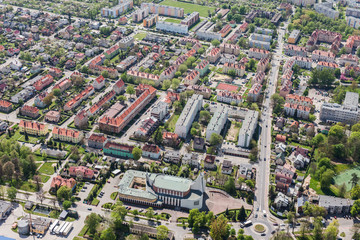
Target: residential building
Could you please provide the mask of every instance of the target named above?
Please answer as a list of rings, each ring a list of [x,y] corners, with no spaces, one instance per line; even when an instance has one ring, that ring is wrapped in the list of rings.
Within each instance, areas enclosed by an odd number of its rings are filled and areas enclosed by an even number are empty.
[[[300,67],[301,68],[311,69],[312,67],[312,60],[310,58],[298,56],[294,56],[296,57],[293,57],[294,63]]]
[[[356,18],[351,16],[346,16],[346,23],[347,25],[356,29],[358,29],[360,26],[360,18]]]
[[[188,34],[188,28],[190,28],[186,25],[181,24],[177,23],[161,21],[157,21],[156,24],[156,30],[164,31],[169,32],[180,34],[184,34],[184,35]]]
[[[149,16],[143,20],[143,27],[148,28],[153,27],[151,26],[155,25],[158,20],[159,16],[158,14],[153,14]]]
[[[113,87],[113,92],[114,90],[116,94],[120,94],[124,92],[125,88],[125,84],[123,80],[121,79],[117,81]]]
[[[175,132],[178,136],[182,138],[186,138],[187,134],[188,133],[195,118],[199,111],[201,110],[203,97],[202,95],[194,94],[187,102],[181,114],[176,123],[175,128]]]
[[[124,60],[123,60],[118,64],[116,68],[117,68],[118,71],[123,72],[126,70],[137,61],[137,56],[129,56]]]
[[[220,48],[212,48],[209,53],[208,56],[208,60],[210,63],[214,63],[219,59],[221,55],[221,51]]]
[[[23,105],[23,107],[21,107],[20,111],[19,111],[22,116],[30,117],[30,118],[34,119],[38,118],[40,114],[39,113],[39,109],[36,107],[31,106],[27,105]]]
[[[101,75],[95,79],[93,83],[93,87],[97,90],[99,90],[105,86],[105,78]]]
[[[106,59],[111,59],[115,57],[119,52],[119,48],[121,48],[117,45],[115,45],[113,46],[109,49],[104,52],[104,55]]]
[[[318,41],[321,42],[326,42],[331,44],[330,51],[336,54],[339,51],[341,42],[342,36],[340,33],[327,31],[326,30],[322,30],[316,29],[311,35],[308,40],[306,45],[306,49],[309,51],[313,51],[315,48]]]
[[[50,187],[50,192],[55,193],[56,193],[59,188],[63,186],[65,186],[72,190],[74,190],[76,185],[76,183],[75,179],[72,178],[68,179],[62,178],[62,177],[58,175],[58,176],[53,177]]]
[[[330,62],[327,62],[321,61],[317,63],[317,67],[316,68],[321,70],[326,69],[330,69],[334,70],[338,68],[338,64]]]
[[[141,9],[147,8],[149,9],[149,13],[154,14],[156,14],[164,16],[174,17],[179,18],[183,18],[184,16],[184,9],[182,8],[169,6],[156,4],[152,3],[142,3],[141,5]]]
[[[94,104],[88,109],[87,114],[90,116],[92,116],[99,112],[102,107],[107,103],[109,102],[115,97],[116,93],[116,92],[112,90],[108,92],[107,92],[99,101]]]
[[[204,138],[195,136],[193,142],[193,146],[194,150],[196,150],[203,151],[205,146],[205,140]]]
[[[10,113],[8,112],[12,111],[13,106],[12,103],[8,102],[9,101],[3,100],[1,98],[0,103],[0,110],[1,112]]]
[[[0,220],[4,220],[11,214],[12,208],[12,204],[9,202],[5,202],[7,201],[0,200]]]
[[[256,84],[260,84],[260,86],[263,82],[265,78],[265,72],[257,72],[253,78],[252,77],[251,83],[252,85]]]
[[[360,36],[350,36],[347,40],[344,46],[347,53],[351,53],[353,48],[355,48],[355,49],[360,46]]]
[[[245,117],[244,122],[243,120],[242,126],[239,132],[238,141],[238,145],[242,147],[249,147],[250,143],[251,140],[256,128],[257,128],[257,124],[259,115],[260,114],[256,111],[249,110]]]
[[[109,155],[122,158],[129,158],[133,159],[134,158],[132,152],[134,148],[134,146],[131,146],[115,142],[107,141],[105,144],[103,151],[105,155]]]
[[[291,58],[287,60],[283,66],[283,71],[289,70],[293,70],[292,69],[295,64],[295,60],[292,58]]]
[[[322,2],[314,5],[314,7],[315,11],[321,14],[323,14],[328,17],[333,19],[337,19],[339,16],[339,11],[333,9],[333,3],[331,2]]]
[[[357,123],[360,119],[358,103],[359,103],[359,95],[358,93],[350,92],[346,92],[345,100],[344,101],[342,105],[340,105],[336,103],[323,103],[321,107],[320,114],[320,120],[326,122],[341,122],[347,124],[352,124],[350,125]]]
[[[75,127],[82,129],[86,129],[88,126],[88,114],[86,110],[82,110],[78,113],[77,113],[74,119],[74,123]]]
[[[286,44],[284,47],[284,53],[289,56],[297,56],[306,57],[307,55],[306,47],[303,47],[295,45],[290,44]]]
[[[187,86],[186,90],[193,91],[194,91],[196,95],[197,94],[204,95],[202,96],[206,99],[209,99],[211,95],[211,89],[208,88],[203,86],[195,85],[190,85],[188,86]]]
[[[287,1],[295,5],[299,6],[303,6],[314,5],[316,2],[316,0],[289,0]]]
[[[148,144],[146,143],[142,148],[142,156],[146,158],[155,159],[160,159],[161,157],[161,150],[157,145],[153,144]]]
[[[238,171],[239,171],[239,177],[241,177],[247,180],[252,179],[253,175],[252,166],[251,164],[243,163],[244,164],[240,164]]]
[[[47,125],[45,124],[40,123],[36,122],[21,120],[19,124],[19,129],[21,133],[25,133],[26,132],[27,134],[39,136],[43,136],[47,135],[48,131]]]
[[[195,85],[200,78],[200,74],[197,70],[193,70],[184,78],[183,82],[184,80],[184,85],[188,86],[193,85]]]
[[[151,111],[151,116],[155,118],[160,121],[163,121],[166,116],[168,115],[169,111],[169,105],[165,102],[161,101],[156,106],[155,105]]]
[[[133,1],[131,0],[119,0],[117,5],[113,7],[109,8],[102,8],[101,10],[101,14],[103,17],[107,17],[116,18],[120,16],[120,15],[133,8]]]
[[[262,85],[258,83],[255,83],[251,88],[249,92],[248,93],[248,98],[252,100],[251,101],[255,102],[258,101],[261,91],[262,87]]]
[[[187,25],[189,27],[190,27],[196,23],[200,20],[200,17],[199,12],[192,12],[191,14],[186,17],[186,18],[182,20],[180,24]]]
[[[56,85],[52,88],[55,89],[60,89],[61,92],[63,92],[69,88],[72,84],[71,80],[68,78],[65,79],[55,84]]]
[[[45,121],[53,123],[58,123],[60,120],[61,115],[60,112],[56,111],[50,111],[46,113],[45,116]]]
[[[221,52],[224,53],[238,55],[240,54],[240,46],[233,44],[222,43],[220,46]]]
[[[149,15],[149,9],[147,8],[143,8],[145,9],[137,9],[134,13],[133,11],[132,18],[133,22],[137,22],[136,23],[141,21]]]
[[[71,129],[62,128],[58,127],[54,127],[52,131],[52,135],[53,139],[62,141],[66,142],[70,142],[76,144],[80,142],[83,139],[84,135],[82,131],[79,131]]]
[[[293,71],[289,69],[286,69],[283,73],[283,75],[281,77],[281,84],[282,86],[287,82],[291,81],[293,75]]]
[[[202,77],[208,72],[209,68],[209,62],[206,60],[202,60],[195,68],[195,70],[199,72],[201,77]]]
[[[42,77],[33,84],[33,87],[38,91],[40,91],[48,86],[54,81],[53,77],[49,74],[46,74],[48,75]]]
[[[199,156],[198,154],[194,153],[186,153],[182,158],[182,164],[185,165],[189,165],[189,166],[194,168],[198,168],[200,167]]]
[[[63,73],[60,69],[56,68],[52,67],[54,68],[50,68],[49,70],[49,74],[53,77],[55,78],[59,78],[61,77]]]
[[[227,160],[224,160],[222,166],[221,170],[222,174],[225,174],[230,175],[232,172],[233,165],[232,165],[231,161]]]
[[[169,132],[163,132],[163,141],[164,145],[169,146],[173,146],[173,147],[178,145],[180,142],[179,136],[175,133]]]
[[[103,135],[105,134],[99,134],[93,133],[88,139],[88,146],[92,148],[101,149],[105,148],[104,147],[105,142],[106,144],[107,138]]]
[[[218,106],[218,108],[211,119],[207,127],[206,132],[206,140],[209,141],[210,141],[211,136],[213,133],[220,134],[222,130],[226,123],[228,116],[228,109],[227,107],[223,107],[219,108]]]
[[[242,96],[240,94],[232,92],[225,90],[223,91],[219,91],[217,94],[217,101],[220,102],[224,102],[230,104],[233,102],[237,105],[241,102],[242,102]]]
[[[151,116],[151,117],[145,119],[141,121],[141,125],[140,126],[134,133],[135,136],[138,137],[147,137],[151,135],[157,128],[159,125],[159,120],[154,117]]]
[[[119,43],[118,44],[120,48],[120,49],[124,49],[126,50],[127,48],[132,46],[134,42],[134,38],[132,36],[128,36],[123,38],[119,41]]]
[[[215,170],[217,167],[215,163],[216,157],[217,156],[206,154],[204,161],[204,169],[213,170]]]
[[[334,197],[334,196],[319,195],[319,205],[320,207],[324,207],[327,210],[328,214],[349,214],[352,206],[354,202],[354,200],[352,200],[345,198]]]
[[[155,75],[150,73],[140,72],[132,70],[128,70],[127,73],[127,75],[132,77],[136,79],[137,80],[144,80],[153,82],[157,87],[160,83],[161,82],[160,77],[159,75]]]
[[[264,58],[268,58],[270,56],[270,52],[266,50],[257,48],[250,48],[249,51],[249,57],[252,58],[260,59]]]
[[[223,38],[228,35],[228,34],[231,30],[232,29],[230,25],[228,24],[224,26],[219,32],[220,33],[222,38]]]
[[[339,59],[339,64],[343,66],[348,65],[350,65],[357,66],[359,62],[359,58],[355,55],[349,54],[342,54],[340,58]]]
[[[249,46],[252,48],[258,48],[268,50],[270,49],[270,45],[272,37],[272,36],[261,34],[254,33],[250,35],[249,40]]]
[[[311,55],[312,60],[316,61],[320,61],[333,62],[335,61],[335,57],[336,57],[334,53],[320,50],[315,50],[314,52],[313,50],[312,57]]]
[[[274,201],[274,203],[277,209],[281,209],[286,208],[289,206],[290,202],[289,198],[283,193],[281,192],[279,192],[276,197]]]
[[[179,164],[181,163],[181,158],[182,156],[180,152],[178,151],[166,151],[164,155],[163,160],[168,163]]]
[[[94,93],[94,87],[90,85],[86,87],[80,94],[76,95],[73,99],[69,101],[65,104],[64,109],[66,111],[73,110],[80,105],[82,101],[86,100],[88,97]]]
[[[202,173],[194,181],[184,178],[162,174],[144,172],[132,170],[127,170],[119,184],[119,200],[154,207],[170,206],[185,209],[201,209],[203,205],[206,188],[205,180]],[[134,184],[137,186],[143,186],[145,187],[133,188]]]
[[[260,60],[257,65],[257,72],[265,72],[269,65],[270,61],[270,59],[268,58],[264,58],[260,59]]]
[[[227,74],[228,74],[230,70],[233,71],[235,71],[235,75],[238,76],[242,77],[245,73],[245,64],[235,63],[230,63],[226,62],[223,67],[223,72]]]
[[[87,167],[83,166],[70,166],[68,170],[70,177],[74,178],[78,178],[86,180],[91,180],[94,178],[95,172],[91,169]]]
[[[170,66],[163,71],[160,75],[159,80],[161,81],[168,80],[172,80],[170,79],[174,78],[175,74],[177,70],[177,67],[172,65]]]
[[[99,130],[103,131],[115,133],[119,133],[142,109],[156,96],[156,89],[151,86],[141,84],[137,87],[141,87],[142,90],[137,92],[140,94],[136,100],[117,116],[113,117],[103,116],[99,121]]]

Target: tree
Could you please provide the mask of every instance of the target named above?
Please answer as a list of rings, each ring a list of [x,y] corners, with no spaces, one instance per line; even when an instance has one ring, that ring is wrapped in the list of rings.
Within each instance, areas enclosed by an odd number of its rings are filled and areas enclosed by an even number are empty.
[[[168,238],[169,230],[166,226],[162,225],[161,225],[157,227],[157,239],[160,240],[164,240]]]
[[[0,199],[4,199],[5,195],[5,187],[0,185]]]
[[[41,177],[37,175],[36,174],[33,178],[34,181],[36,185],[37,189],[37,191],[40,191],[41,185]]]
[[[41,204],[42,204],[45,199],[45,193],[42,191],[38,191],[40,192],[37,192],[36,196],[37,200],[39,200]]]
[[[246,213],[244,206],[242,206],[239,213],[239,220],[241,221],[245,221],[247,216]]]
[[[145,216],[146,214],[146,216],[149,220],[154,217],[154,211],[152,207],[149,207],[147,210]]]
[[[132,151],[133,156],[135,160],[139,160],[141,158],[142,154],[142,150],[140,148],[136,147],[134,147]]]
[[[357,174],[356,173],[352,173],[351,178],[349,182],[350,184],[351,182],[352,188],[357,185],[360,179],[359,178]]]
[[[163,83],[163,87],[165,90],[169,89],[171,85],[171,81],[167,79],[168,80],[164,80]]]
[[[326,189],[328,189],[330,186],[332,182],[333,178],[335,174],[333,170],[329,169],[328,169],[322,174],[320,182],[321,188]]]
[[[276,93],[271,96],[271,101],[273,106],[273,110],[275,114],[278,114],[282,112],[283,106],[285,102],[285,99],[277,93]]]
[[[73,202],[67,200],[65,201],[64,201],[62,205],[65,210],[67,210],[71,207],[72,203]]]
[[[337,220],[333,220],[328,226],[325,230],[324,235],[324,239],[331,240],[336,240],[337,238],[337,236],[339,232],[338,228],[339,226],[339,224]]]
[[[213,146],[216,146],[222,143],[223,139],[222,136],[216,133],[212,133],[212,135],[211,135],[209,143]]]
[[[135,90],[133,86],[132,85],[128,85],[128,87],[126,89],[126,93],[130,95],[131,97],[134,93],[135,95]]]
[[[206,124],[210,121],[211,117],[210,112],[208,111],[200,111],[199,118],[199,119],[202,123]]]
[[[86,217],[85,222],[86,226],[87,226],[90,233],[93,234],[96,232],[96,228],[97,228],[101,220],[101,218],[98,214],[94,213],[92,213]]]
[[[16,199],[17,193],[18,192],[16,188],[15,187],[11,187],[7,189],[7,195],[10,200],[13,201]]]
[[[319,218],[319,217],[315,219],[314,223],[313,236],[314,240],[322,240],[323,238],[323,231],[322,227],[323,225],[321,221],[322,219],[323,218]]]
[[[47,95],[43,100],[44,104],[47,106],[51,105],[53,98],[53,94],[51,93]]]
[[[340,197],[344,197],[346,193],[347,189],[346,191],[346,186],[344,182],[339,188],[339,195]]]
[[[220,45],[220,41],[216,39],[215,39],[211,41],[211,44],[216,47],[218,47]]]
[[[235,14],[233,17],[233,21],[234,19],[236,23],[240,23],[242,20],[242,18],[240,14]]]
[[[220,215],[217,219],[213,220],[213,221],[210,226],[210,236],[211,236],[213,240],[218,240],[227,239],[230,233],[230,226],[228,225],[228,221],[225,217],[224,215]]]
[[[230,77],[235,77],[236,75],[236,71],[234,69],[230,69],[227,73],[228,73],[228,75],[232,76]]]
[[[205,51],[203,47],[202,47],[198,49],[198,52],[201,56]]]
[[[250,180],[246,180],[245,182],[247,186],[251,189],[254,189],[255,186],[253,181],[249,179]]]
[[[115,236],[114,231],[110,228],[106,228],[108,229],[103,230],[100,237],[101,240],[111,240],[116,239],[116,234]]]
[[[172,83],[171,88],[175,90],[179,87],[180,83],[180,80],[176,78],[174,78],[173,80],[172,78]],[[180,66],[181,68],[181,65]]]
[[[186,72],[188,68],[187,67],[185,64],[181,64],[179,67],[179,69],[178,69],[181,73],[182,74]]]
[[[121,229],[123,221],[124,221],[126,214],[127,216],[127,211],[125,207],[123,206],[121,202],[116,205],[116,207],[112,210],[111,215],[112,219],[113,217],[113,221],[114,223],[115,229]]]
[[[236,192],[235,183],[233,177],[229,176],[227,181],[225,183],[224,187],[226,192],[230,194],[235,194]]]
[[[360,187],[357,183],[351,190],[350,195],[352,199],[356,200],[360,198]]]
[[[61,96],[61,92],[60,89],[56,88],[57,89],[53,89],[53,95],[57,97]]]
[[[72,190],[66,186],[61,186],[57,191],[57,198],[61,200],[69,200],[72,194]]]
[[[295,223],[295,213],[293,212],[288,212],[287,217],[288,222],[292,224],[292,229],[294,233]]]
[[[3,166],[3,172],[6,177],[7,180],[11,180],[12,182],[13,173],[14,175],[15,168],[14,164],[10,161],[8,162],[6,162]]]
[[[336,78],[340,78],[341,72],[339,68],[336,68],[334,72]]]

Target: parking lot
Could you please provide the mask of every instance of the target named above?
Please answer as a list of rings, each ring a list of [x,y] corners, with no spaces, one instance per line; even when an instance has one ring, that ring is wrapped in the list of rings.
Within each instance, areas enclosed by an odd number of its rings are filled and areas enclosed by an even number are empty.
[[[78,195],[79,199],[80,197],[82,202],[85,198],[87,198],[90,192],[94,185],[94,184],[86,182],[82,190],[79,191]]]

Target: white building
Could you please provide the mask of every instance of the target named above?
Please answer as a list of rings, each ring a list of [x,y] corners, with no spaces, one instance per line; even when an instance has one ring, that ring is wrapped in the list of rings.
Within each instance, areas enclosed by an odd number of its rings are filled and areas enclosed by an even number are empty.
[[[200,95],[194,94],[188,101],[185,106],[175,126],[175,132],[179,137],[186,138],[186,137],[197,114],[201,109],[202,105],[203,95]]]
[[[156,30],[158,30],[175,33],[182,34],[188,34],[188,27],[189,26],[185,25],[171,22],[159,21],[157,22],[156,23]]]
[[[256,111],[249,110],[247,114],[246,115],[239,133],[238,145],[241,147],[249,147],[252,137],[257,127],[258,117],[259,113]]]
[[[329,2],[321,2],[323,3],[318,3],[314,5],[314,7],[315,11],[326,16],[330,18],[335,19],[339,17],[339,12],[333,9],[332,10],[333,4]]]
[[[218,107],[215,113],[211,119],[210,122],[207,127],[206,134],[206,140],[209,141],[210,141],[211,136],[213,133],[220,134],[227,120],[228,116],[228,108],[226,107]]]

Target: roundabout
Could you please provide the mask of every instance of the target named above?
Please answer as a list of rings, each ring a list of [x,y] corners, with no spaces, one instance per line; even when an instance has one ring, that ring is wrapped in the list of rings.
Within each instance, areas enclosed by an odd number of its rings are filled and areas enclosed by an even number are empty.
[[[266,231],[266,229],[264,225],[260,224],[255,224],[254,226],[254,230],[259,233],[262,233]]]

